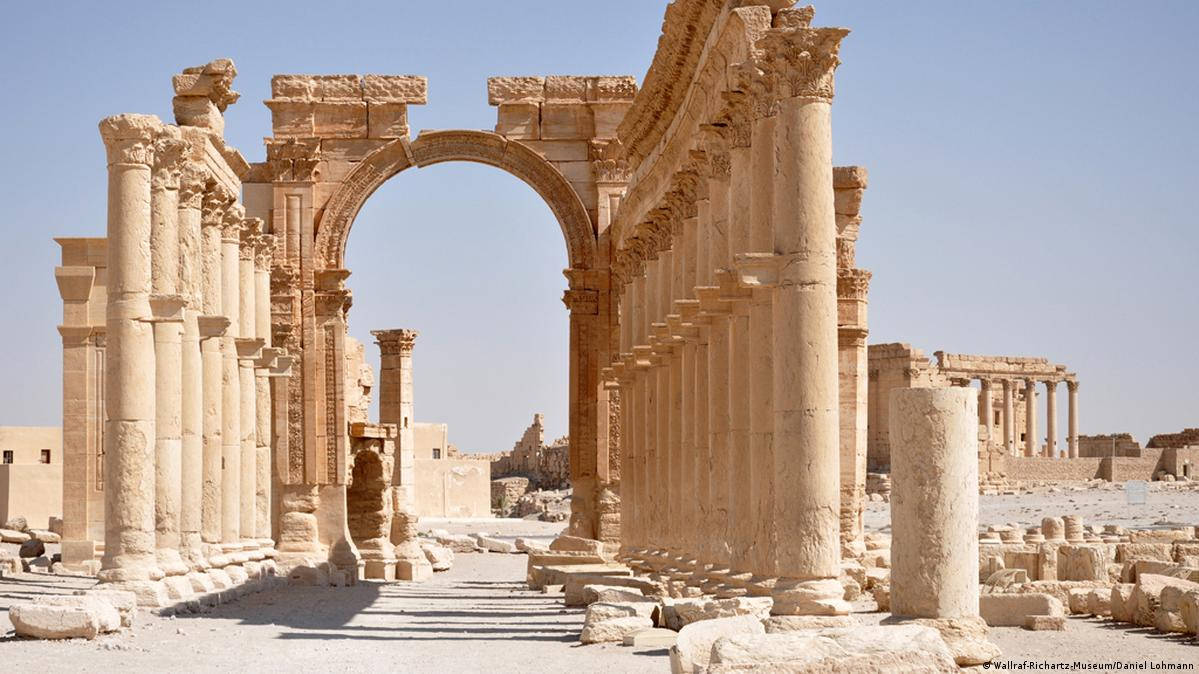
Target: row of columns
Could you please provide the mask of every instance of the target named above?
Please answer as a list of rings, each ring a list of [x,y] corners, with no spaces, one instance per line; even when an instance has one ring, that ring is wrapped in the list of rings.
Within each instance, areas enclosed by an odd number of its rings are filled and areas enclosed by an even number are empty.
[[[622,552],[631,565],[719,596],[772,595],[775,614],[845,614],[840,582],[837,274],[830,121],[833,73],[843,29],[801,27],[772,29],[759,43],[763,57],[738,67],[737,89],[726,93],[724,114],[703,128],[690,168],[676,175],[663,205],[628,239],[616,262],[621,311],[620,360],[612,367],[621,387],[624,438],[622,476]]]
[[[234,583],[262,570],[259,561],[273,555],[270,514],[270,402],[267,376],[285,374],[286,359],[270,347],[269,267],[274,237],[261,233],[261,220],[245,218],[236,196],[211,176],[202,162],[202,150],[179,129],[146,115],[120,115],[104,119],[99,126],[108,154],[108,265],[105,454],[105,548],[99,580],[130,586],[145,604],[160,604]]]
[[[1047,438],[1043,453],[1038,448],[1036,389],[1039,380],[1030,377],[1024,378],[1025,426],[1023,456],[1032,457],[1039,454],[1049,458],[1058,458],[1057,443],[1058,438],[1056,388],[1059,380],[1043,380],[1047,398]],[[1019,379],[1001,378],[1003,396],[1002,429],[1002,442],[1006,453],[1012,456],[1020,456],[1021,452],[1016,437],[1015,398],[1019,385]],[[1068,402],[1067,457],[1078,458],[1078,380],[1066,379]],[[991,416],[993,408],[994,378],[982,377],[980,381],[979,402],[979,423],[989,429],[993,428]],[[969,386],[970,378],[958,377],[953,380],[956,385]]]

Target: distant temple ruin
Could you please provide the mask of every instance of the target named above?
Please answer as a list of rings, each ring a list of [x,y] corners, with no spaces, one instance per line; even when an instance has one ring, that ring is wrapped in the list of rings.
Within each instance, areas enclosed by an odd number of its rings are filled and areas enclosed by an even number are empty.
[[[529,488],[534,490],[553,489],[564,489],[570,487],[569,439],[566,435],[546,445],[544,441],[544,416],[538,412],[511,451],[493,455],[491,459],[491,475],[493,479],[508,477],[524,477],[529,479]]]

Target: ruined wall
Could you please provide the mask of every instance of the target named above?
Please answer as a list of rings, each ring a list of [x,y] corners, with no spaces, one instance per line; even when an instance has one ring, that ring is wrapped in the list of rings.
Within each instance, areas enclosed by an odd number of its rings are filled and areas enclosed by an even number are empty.
[[[869,344],[868,353],[867,467],[870,472],[890,472],[889,422],[888,418],[889,398],[892,389],[926,386],[943,386],[949,384],[934,369],[930,360],[921,350],[904,343]]]
[[[1124,433],[1120,434],[1096,435],[1079,435],[1079,457],[1095,457],[1099,458],[1115,456],[1126,457],[1138,457],[1142,455],[1142,449],[1139,443],[1133,439],[1130,434]]]
[[[569,439],[565,436],[548,445],[544,444],[544,432],[543,415],[535,414],[532,424],[525,430],[510,452],[487,456],[491,461],[491,475],[496,478],[515,476],[529,478],[531,489],[562,489],[570,487],[570,462]]]
[[[448,440],[448,424],[442,423],[415,422],[414,427],[414,453],[416,459],[433,459],[437,458],[444,459],[453,457]],[[433,450],[437,450],[437,456]]]
[[[1118,457],[1114,459],[1101,459],[1104,463],[1105,478],[1115,482],[1120,482],[1128,480],[1153,480],[1156,472],[1162,468],[1162,459],[1163,449],[1144,449],[1140,457]]]
[[[1009,481],[1084,481],[1104,477],[1105,470],[1103,464],[1104,460],[1099,458],[1080,458],[1067,460],[1041,457],[1018,457],[1003,455],[1001,465],[1001,470]]]
[[[1176,448],[1194,445],[1199,446],[1199,428],[1188,428],[1179,433],[1161,434],[1152,436],[1146,446],[1148,448],[1164,448],[1171,447]]]
[[[490,517],[491,480],[490,467],[487,461],[472,459],[417,459],[415,463],[417,514],[422,517]]]

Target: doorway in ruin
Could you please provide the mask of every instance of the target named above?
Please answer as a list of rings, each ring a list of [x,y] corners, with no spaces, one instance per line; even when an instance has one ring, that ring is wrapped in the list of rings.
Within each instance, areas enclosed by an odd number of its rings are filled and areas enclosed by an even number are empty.
[[[391,485],[394,468],[393,456],[386,455],[382,442],[373,446],[360,448],[351,456],[352,466],[346,490],[346,512],[348,528],[353,542],[366,566],[384,566],[395,562],[390,541],[393,512],[393,490]]]

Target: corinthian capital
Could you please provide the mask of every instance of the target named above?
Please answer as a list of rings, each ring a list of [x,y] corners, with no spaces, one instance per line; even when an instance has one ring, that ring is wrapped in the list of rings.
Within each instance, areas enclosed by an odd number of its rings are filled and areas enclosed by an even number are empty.
[[[108,165],[123,164],[138,164],[149,166],[153,163],[154,150],[153,145],[155,139],[163,128],[162,122],[155,115],[122,114],[104,118],[99,124],[99,130],[106,149]]]
[[[245,219],[245,214],[244,207],[240,204],[233,202],[225,208],[221,222],[222,232],[222,240],[240,243],[241,233]]]
[[[834,71],[840,63],[838,54],[841,41],[850,31],[843,28],[815,28],[800,27],[792,28],[772,29],[759,39],[757,46],[762,52],[763,63],[768,73],[776,77],[782,96],[831,100],[834,95]]]
[[[152,190],[179,189],[184,162],[184,155],[189,147],[189,143],[183,139],[179,128],[174,126],[165,126],[155,140],[153,145]]]
[[[262,234],[255,240],[255,266],[256,270],[269,271],[272,259],[277,248],[277,237],[272,234]]]
[[[225,217],[227,209],[233,204],[235,197],[218,183],[208,183],[202,198],[202,215],[201,224],[205,227],[223,227]]]
[[[179,208],[202,209],[205,185],[208,177],[207,173],[202,164],[188,161],[183,163],[180,171],[179,188]]]
[[[262,218],[244,218],[239,231],[239,260],[254,261],[256,252],[256,247],[257,239],[261,234],[263,223]]]
[[[417,330],[403,329],[390,329],[388,330],[374,330],[370,333],[376,338],[376,342],[379,346],[382,355],[410,355],[413,351],[415,340],[419,334]]]

